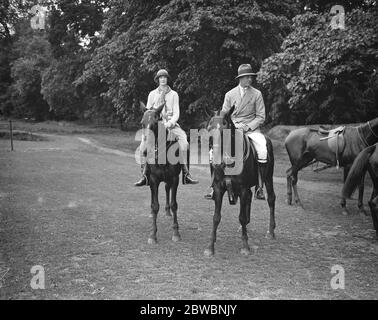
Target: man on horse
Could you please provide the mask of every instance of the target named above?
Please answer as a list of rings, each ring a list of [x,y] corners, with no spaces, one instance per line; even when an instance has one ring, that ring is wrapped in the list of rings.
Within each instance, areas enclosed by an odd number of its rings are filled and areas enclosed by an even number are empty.
[[[267,159],[267,149],[265,136],[260,132],[260,126],[265,122],[265,106],[261,92],[252,86],[252,76],[256,76],[257,74],[253,72],[250,64],[241,64],[238,69],[238,74],[236,78],[239,82],[238,86],[227,92],[225,96],[224,101],[220,115],[224,117],[234,105],[235,109],[231,117],[232,121],[237,129],[242,129],[244,133],[252,142],[257,152],[258,168],[258,187],[254,196],[258,199],[265,200],[263,188]],[[211,187],[210,193],[204,196],[207,199],[213,199],[213,188]],[[211,156],[210,157],[210,161],[212,161]]]
[[[177,138],[181,155],[186,155],[188,148],[187,135],[177,122],[180,114],[179,103],[179,97],[177,92],[171,89],[168,85],[168,79],[170,77],[166,69],[162,69],[157,72],[154,80],[159,86],[154,90],[149,93],[146,109],[157,108],[163,104],[164,104],[161,114],[163,123],[165,127],[170,132],[169,136],[173,136],[173,138]],[[199,182],[191,177],[186,161],[183,156],[181,162],[183,177],[183,184],[196,184]],[[148,167],[145,161],[141,161],[141,165],[142,177],[139,181],[135,183],[135,186],[141,186],[148,185]],[[145,137],[143,137],[141,142],[140,149],[141,158],[145,160],[146,159],[145,154],[147,147]]]

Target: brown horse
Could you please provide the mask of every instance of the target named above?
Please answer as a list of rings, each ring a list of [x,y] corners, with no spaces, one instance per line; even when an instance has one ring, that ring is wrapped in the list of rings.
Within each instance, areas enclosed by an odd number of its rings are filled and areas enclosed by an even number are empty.
[[[158,190],[161,182],[165,182],[166,200],[165,212],[167,216],[171,216],[170,210],[173,214],[173,232],[172,241],[178,241],[181,239],[177,217],[177,211],[178,207],[176,198],[179,181],[179,175],[181,171],[181,167],[180,163],[172,164],[168,161],[164,164],[159,164],[156,158],[155,149],[160,152],[164,152],[166,156],[169,149],[177,142],[175,141],[163,141],[164,146],[158,145],[158,131],[163,129],[168,137],[167,132],[160,120],[160,113],[164,105],[163,105],[158,108],[145,111],[141,123],[143,128],[146,130],[145,135],[147,139],[147,143],[148,149],[155,159],[154,163],[147,163],[147,171],[149,175],[149,182],[151,193],[151,208],[152,226],[150,235],[148,239],[148,244],[153,244],[157,242],[157,227],[156,222],[159,209]],[[144,106],[141,102],[142,108]]]
[[[361,176],[365,174],[367,170],[373,182],[373,192],[370,199],[369,204],[370,209],[374,227],[376,231],[376,238],[378,241],[378,144],[365,148],[355,159],[344,184],[342,192],[342,196],[349,199],[356,188]]]
[[[285,145],[292,166],[287,171],[287,201],[290,206],[292,203],[292,191],[294,191],[294,197],[295,203],[303,207],[298,195],[297,185],[298,177],[298,171],[318,161],[324,163],[329,167],[338,165],[344,168],[344,181],[345,181],[352,163],[358,154],[366,147],[378,142],[378,118],[377,118],[357,127],[347,126],[341,134],[332,138],[334,142],[341,141],[341,143],[337,142],[336,149],[334,150],[330,148],[328,137],[324,134],[320,133],[318,129],[304,128],[294,130],[285,138]],[[360,178],[359,200],[358,204],[360,215],[366,215],[362,200],[363,196],[364,174]],[[348,214],[346,207],[346,200],[342,197],[341,202],[342,211],[344,215]]]
[[[221,210],[223,197],[227,189],[229,200],[231,204],[235,204],[237,199],[240,198],[240,208],[239,221],[241,225],[242,233],[242,241],[243,245],[241,251],[242,254],[247,254],[251,251],[248,243],[247,226],[250,221],[251,205],[252,196],[251,187],[255,186],[258,182],[258,167],[252,146],[248,138],[242,137],[243,145],[243,159],[235,159],[242,160],[242,166],[240,174],[227,175],[227,157],[222,155],[218,164],[211,164],[212,178],[212,184],[214,191],[214,197],[215,207],[213,219],[213,227],[211,235],[210,243],[204,253],[208,256],[214,255],[214,245],[216,241],[216,234],[218,226],[221,220]],[[273,240],[275,237],[274,231],[276,226],[275,221],[275,200],[276,198],[273,187],[273,177],[274,161],[273,148],[270,139],[266,137],[268,153],[268,161],[266,175],[264,179],[268,196],[267,198],[270,210],[270,221],[268,234]],[[230,116],[234,109],[233,107],[224,118],[220,116],[220,110],[210,119],[208,126],[208,130],[219,130],[219,139],[215,140],[213,136],[213,147],[223,145],[224,135],[224,129],[231,129],[231,144],[235,142],[235,134],[241,134],[239,130],[236,130]],[[232,145],[231,150],[235,150],[235,145]]]

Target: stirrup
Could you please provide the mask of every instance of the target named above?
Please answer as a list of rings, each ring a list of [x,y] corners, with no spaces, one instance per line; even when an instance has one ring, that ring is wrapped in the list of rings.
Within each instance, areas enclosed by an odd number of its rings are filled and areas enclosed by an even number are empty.
[[[187,174],[183,174],[182,181],[182,183],[183,185],[188,184],[198,184],[199,182],[199,181],[192,178],[188,172]]]
[[[204,196],[205,199],[210,200],[214,200],[214,190],[215,189],[211,188],[211,191],[205,195]]]

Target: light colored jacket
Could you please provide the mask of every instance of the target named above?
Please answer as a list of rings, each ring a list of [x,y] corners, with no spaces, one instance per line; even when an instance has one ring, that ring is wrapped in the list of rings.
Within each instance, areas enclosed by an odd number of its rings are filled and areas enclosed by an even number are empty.
[[[253,131],[260,132],[260,126],[264,123],[265,119],[265,107],[262,95],[260,91],[255,88],[251,86],[247,89],[242,99],[239,87],[239,86],[238,86],[226,93],[222,109],[222,113],[228,113],[232,106],[235,105],[235,109],[232,115],[231,114],[231,119],[234,123],[237,128],[243,123],[249,127],[249,131]]]
[[[170,125],[167,127],[172,128],[178,126],[177,122],[179,118],[180,114],[179,103],[179,97],[177,92],[171,89],[165,96],[165,106],[162,110],[161,114],[164,122],[168,122]],[[161,103],[163,93],[157,88],[149,93],[146,107],[147,109],[156,108],[160,106],[162,102]]]

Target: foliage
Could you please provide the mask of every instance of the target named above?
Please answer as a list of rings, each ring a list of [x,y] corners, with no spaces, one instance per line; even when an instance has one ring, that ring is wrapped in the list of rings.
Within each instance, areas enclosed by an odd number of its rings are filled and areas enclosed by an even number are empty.
[[[41,81],[44,70],[49,66],[51,59],[51,52],[50,45],[46,38],[45,34],[38,31],[30,31],[19,38],[14,45],[13,53],[17,58],[13,63],[11,70],[12,77],[14,82],[11,87],[13,103],[16,109],[15,114],[19,116],[36,117],[39,121],[45,119],[48,115],[49,107],[41,95]]]
[[[221,106],[225,92],[235,85],[234,76],[240,63],[251,63],[257,70],[262,60],[278,50],[284,38],[290,30],[290,23],[287,17],[269,12],[266,3],[263,12],[255,1],[233,1],[197,0],[185,1],[181,0],[163,1],[112,1],[110,10],[105,21],[102,33],[105,37],[101,46],[97,48],[82,77],[76,82],[79,86],[95,80],[106,84],[102,96],[110,99],[116,110],[126,121],[138,116],[137,101],[146,99],[149,90],[153,89],[155,85],[152,81],[154,73],[161,68],[167,68],[173,78],[173,87],[180,94],[181,119],[201,115],[204,108],[216,109]],[[270,2],[277,10],[277,4]]]
[[[327,14],[318,14],[310,12],[296,16],[294,20],[293,32],[286,38],[282,45],[282,51],[266,59],[262,65],[258,80],[269,94],[269,100],[276,108],[272,111],[276,121],[287,121],[289,109],[291,121],[304,123],[325,122],[353,122],[365,120],[377,116],[377,89],[375,85],[377,81],[378,55],[378,11],[374,8],[369,10],[356,9],[346,14],[346,30],[334,29],[330,28],[331,15]]]
[[[83,0],[81,1],[59,0],[56,7],[51,7],[49,18],[49,22],[50,26],[48,34],[48,38],[52,46],[54,56],[58,57],[66,55],[72,55],[73,53],[80,54],[84,49],[89,50],[94,48],[97,44],[96,32],[100,30],[103,22],[104,10],[108,4],[108,0]]]

